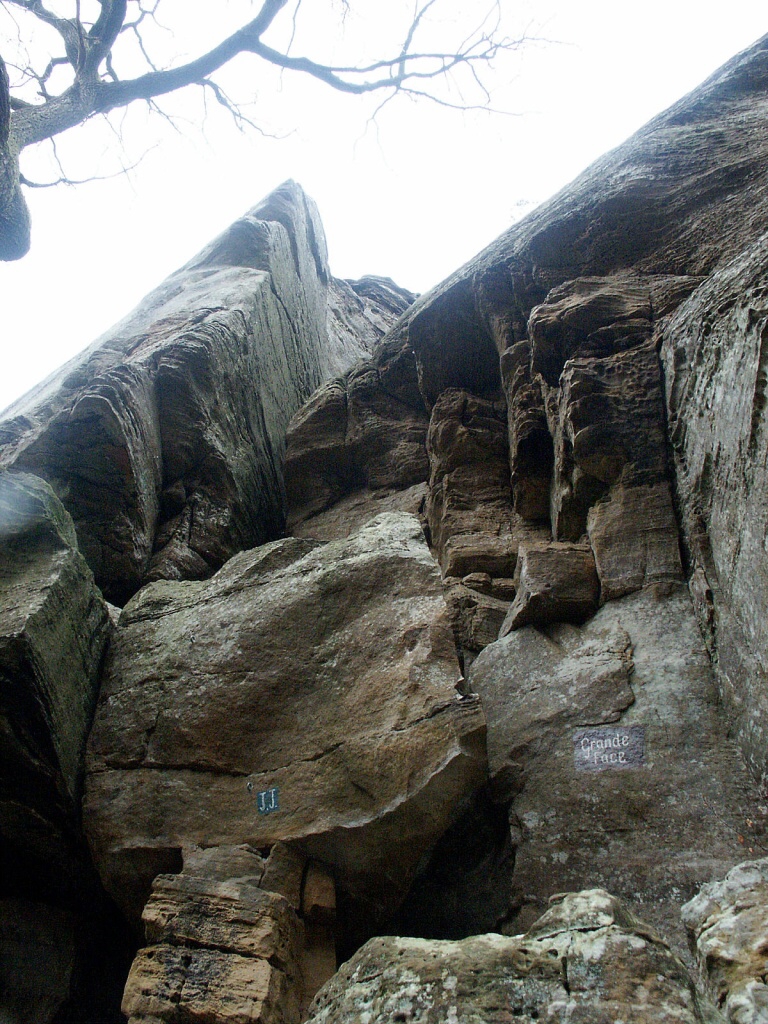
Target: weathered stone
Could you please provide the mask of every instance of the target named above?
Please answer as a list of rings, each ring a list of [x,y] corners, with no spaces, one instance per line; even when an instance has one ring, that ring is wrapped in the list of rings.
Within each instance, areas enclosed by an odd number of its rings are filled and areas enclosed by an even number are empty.
[[[597,610],[600,593],[600,587],[593,554],[589,546],[560,543],[524,543],[519,548],[515,598],[500,629],[500,637],[527,624],[544,625],[555,622],[582,623]]]
[[[383,1024],[402,1019],[428,1024],[458,1021],[476,1024],[589,1021],[593,1024],[691,1024],[718,1019],[700,1000],[688,971],[655,933],[606,892],[598,889],[563,896],[525,935],[507,937],[496,934],[480,935],[454,942],[392,937],[371,939],[318,994],[311,1008],[310,1024]]]
[[[497,598],[449,577],[446,580],[445,599],[449,609],[451,623],[457,643],[462,650],[471,651],[478,651],[498,638],[500,629],[509,609],[509,601]]]
[[[344,285],[351,298],[346,311],[338,308],[329,333],[327,305],[330,277],[321,225],[314,205],[295,184],[287,182],[160,286],[127,319],[7,411],[0,433],[2,465],[28,469],[48,479],[74,519],[81,550],[109,599],[120,605],[148,579],[205,578],[236,552],[279,535],[285,518],[282,472],[285,432],[290,417],[325,378],[341,373],[369,352],[368,346],[381,332],[381,324],[395,319],[391,300],[371,318],[375,292],[360,300]]]
[[[283,895],[298,914],[301,909],[303,880],[308,859],[287,843],[278,840],[271,848],[260,883],[263,889]]]
[[[555,465],[552,499],[552,531],[559,539],[578,540],[586,530],[589,508],[615,487],[630,488],[656,486],[667,481],[665,422],[659,363],[654,347],[648,343],[600,358],[574,359],[566,363],[557,392],[551,395],[550,426],[554,437]],[[666,526],[672,544],[676,544],[676,525],[670,505]],[[623,528],[628,530],[638,522],[627,522]]]
[[[291,987],[282,972],[267,961],[206,948],[187,948],[182,946],[160,945],[140,950],[132,966],[123,998],[122,1009],[131,1024],[195,1024],[202,1020],[225,1024],[299,1024],[298,1004],[291,996]]]
[[[287,975],[291,975],[301,941],[298,920],[284,897],[261,889],[252,883],[233,880],[220,881],[183,875],[160,875],[154,880],[151,895],[142,913],[147,943],[151,945],[166,943],[223,950],[270,961]]]
[[[500,361],[501,376],[508,409],[508,435],[511,491],[515,511],[527,522],[550,522],[550,493],[554,460],[554,447],[547,420],[543,390],[540,379],[534,377],[531,362],[531,344],[526,338],[517,342],[502,353]]]
[[[254,885],[260,885],[266,869],[266,860],[257,852],[246,844],[235,846],[220,846],[208,848],[190,847],[183,850],[183,875],[218,881],[238,880],[250,882]]]
[[[417,519],[391,512],[381,516],[349,539],[322,545],[290,538],[236,556],[208,583],[158,583],[145,588],[124,610],[111,648],[91,740],[84,814],[94,855],[108,889],[126,910],[137,916],[160,861],[182,846],[247,843],[260,849],[282,840],[298,843],[301,851],[331,868],[346,898],[368,907],[370,921],[391,910],[406,891],[420,858],[450,823],[456,805],[485,779],[484,721],[477,702],[458,700],[454,687],[460,675],[437,568],[426,547]],[[260,799],[274,789],[274,813],[260,813]]]
[[[327,509],[296,524],[291,531],[294,536],[324,541],[343,539],[349,536],[381,513],[399,511],[409,513],[423,519],[423,510],[427,494],[427,485],[425,481],[400,490],[386,488],[377,490],[362,489],[353,491],[333,504]]]
[[[354,351],[361,346],[371,353],[377,343],[416,298],[414,294],[396,285],[391,279],[370,275],[357,280],[347,280],[331,279],[328,298],[328,334],[331,341],[331,350]],[[342,363],[333,372],[343,372],[348,367]]]
[[[665,369],[670,435],[675,457],[676,482],[685,537],[697,589],[710,597],[697,603],[701,627],[710,635],[720,690],[741,746],[757,778],[768,781],[768,623],[765,612],[768,595],[768,557],[765,546],[768,493],[766,385],[768,324],[767,277],[768,238],[763,238],[715,274],[692,295],[664,329],[661,336],[661,356]]]
[[[637,904],[682,955],[686,949],[678,910],[703,882],[720,876],[745,853],[738,837],[749,834],[753,799],[743,767],[728,742],[727,726],[718,710],[711,669],[684,585],[649,589],[605,605],[586,626],[557,625],[542,631],[527,626],[486,647],[473,662],[467,682],[481,696],[488,723],[489,766],[497,799],[512,802],[510,820],[517,845],[510,928],[530,925],[547,896],[585,884],[602,886]],[[629,746],[635,754],[619,762]]]
[[[682,917],[694,944],[703,980],[714,1001],[724,1012],[727,1019],[735,1024],[762,1024],[768,1017],[768,864],[765,859],[740,864],[732,869],[723,880],[704,884],[699,894],[682,908]]]
[[[0,472],[0,695],[0,832],[4,891],[57,900],[74,889],[84,865],[79,835],[79,810],[86,740],[96,702],[99,672],[111,627],[107,609],[87,565],[77,550],[74,528],[66,511],[45,482],[29,475]]]
[[[442,393],[432,409],[427,444],[430,465],[429,496],[425,507],[432,541],[445,576],[463,576],[473,572],[487,572],[492,575],[509,577],[514,574],[516,545],[512,536],[513,522],[504,403],[484,400],[461,390],[449,390]]]
[[[626,488],[620,485],[611,489],[607,498],[593,506],[588,513],[587,530],[600,583],[601,602],[617,599],[651,584],[668,584],[682,579],[678,532],[669,483],[665,480],[659,483]]]

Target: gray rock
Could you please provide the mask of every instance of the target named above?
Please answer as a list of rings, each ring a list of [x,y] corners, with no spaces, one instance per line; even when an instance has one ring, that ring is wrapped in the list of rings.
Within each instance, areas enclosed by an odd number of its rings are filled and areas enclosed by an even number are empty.
[[[308,1024],[386,1024],[400,1019],[429,1024],[452,1022],[483,1024],[589,1021],[593,1024],[691,1024],[719,1019],[699,998],[688,971],[653,930],[635,918],[617,899],[600,889],[562,895],[525,935],[508,937],[497,934],[478,935],[456,942],[390,937],[371,939],[319,993],[312,1006]]]
[[[146,298],[132,314],[7,411],[0,427],[0,464],[31,470],[49,481],[74,519],[81,549],[109,600],[121,605],[147,579],[204,579],[236,552],[280,535],[285,513],[282,468],[287,421],[324,379],[339,374],[365,355],[393,314],[395,286],[388,288],[385,307],[378,307],[374,292],[364,298],[330,278],[322,229],[314,204],[290,181],[244,216]],[[410,296],[401,296],[399,313]]]
[[[762,1024],[768,1017],[768,857],[760,860],[740,864],[732,869],[723,880],[704,884],[699,894],[682,908],[682,917],[694,945],[702,977],[713,999],[723,1010],[727,1019],[735,1024]]]
[[[720,690],[740,744],[757,778],[768,781],[768,623],[764,614],[768,597],[768,556],[765,549],[768,482],[765,453],[768,427],[766,408],[766,336],[768,317],[766,260],[768,256],[768,238],[763,238],[703,283],[664,328],[661,337],[661,354],[665,369],[669,423],[684,533],[692,564],[694,592],[701,626],[709,634]]]
[[[716,878],[743,857],[745,847],[738,840],[750,834],[753,800],[746,774],[727,737],[727,726],[719,712],[711,667],[696,625],[686,588],[678,584],[671,589],[651,588],[605,605],[586,626],[525,627],[486,647],[472,664],[468,680],[471,690],[480,694],[487,718],[489,767],[497,800],[512,800],[510,821],[518,849],[510,899],[512,928],[530,925],[549,895],[585,884],[607,888],[623,899],[631,899],[682,955],[687,948],[679,917],[680,907],[703,882]]]
[[[78,551],[71,519],[46,482],[27,474],[2,472],[0,476],[0,675],[3,681],[0,703],[0,834],[4,848],[3,869],[6,892],[14,892],[28,874],[37,873],[37,895],[52,898],[71,891],[83,866],[79,844],[79,803],[82,790],[86,741],[96,702],[101,661],[111,630],[108,612],[91,572]]]

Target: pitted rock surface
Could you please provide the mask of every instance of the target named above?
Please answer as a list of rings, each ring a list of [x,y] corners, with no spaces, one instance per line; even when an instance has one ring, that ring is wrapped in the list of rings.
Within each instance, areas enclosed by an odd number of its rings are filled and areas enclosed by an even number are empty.
[[[728,1021],[738,1024],[758,1024],[768,1018],[768,858],[736,865],[723,879],[704,885],[698,895],[682,908],[683,920],[693,942],[702,976],[715,1003],[722,1008]]]
[[[589,1021],[594,1024],[692,1024],[719,1019],[698,997],[690,974],[654,930],[635,918],[620,902],[600,889],[564,895],[526,934],[508,937],[497,934],[478,935],[456,942],[387,937],[373,939],[360,950],[319,993],[312,1006],[308,1024],[387,1024],[399,1020],[423,1024],[442,1024],[453,1021],[469,1024],[525,1024],[543,1020],[556,1022]]]

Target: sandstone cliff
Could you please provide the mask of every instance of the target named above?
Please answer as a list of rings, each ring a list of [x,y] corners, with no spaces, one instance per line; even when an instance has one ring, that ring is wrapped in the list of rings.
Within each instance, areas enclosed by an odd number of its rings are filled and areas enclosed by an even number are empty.
[[[4,577],[3,840],[10,853],[0,908],[4,998],[15,1020],[71,1020],[93,995],[94,950],[78,940],[87,906],[99,904],[102,946],[116,963],[119,941],[135,954],[121,1004],[131,1024],[201,1020],[250,1022],[437,1020],[756,1021],[768,1019],[765,949],[768,751],[765,356],[768,234],[768,36],[587,171],[437,288],[416,301],[383,278],[343,283],[330,277],[316,211],[296,185],[283,186],[151,295],[138,311],[7,413],[1,425]],[[35,942],[58,950],[44,981],[23,983]],[[65,892],[50,882],[65,866],[76,883]]]

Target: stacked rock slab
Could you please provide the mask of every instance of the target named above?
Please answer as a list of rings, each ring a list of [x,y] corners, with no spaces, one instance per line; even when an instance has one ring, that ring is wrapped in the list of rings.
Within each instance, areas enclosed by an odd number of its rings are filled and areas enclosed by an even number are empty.
[[[331,279],[320,221],[313,203],[290,181],[264,200],[146,298],[136,311],[6,412],[0,431],[2,465],[28,469],[49,481],[74,519],[81,549],[107,598],[122,605],[143,583],[153,579],[196,579],[208,577],[237,551],[279,536],[285,515],[282,464],[287,421],[322,381],[343,371],[365,354],[412,297],[384,280],[354,286]]]
[[[420,860],[454,819],[458,806],[486,780],[485,724],[478,700],[462,700],[454,689],[460,674],[437,567],[427,548],[417,518],[404,513],[384,513],[348,539],[325,544],[290,538],[239,554],[207,582],[158,582],[147,586],[124,608],[109,653],[89,748],[84,817],[95,860],[109,892],[131,917],[139,918],[154,876],[188,847],[247,843],[260,850],[285,841],[327,866],[354,915],[362,914],[370,927],[394,910],[409,887]]]
[[[600,889],[562,896],[524,935],[509,937],[496,934],[478,935],[456,942],[389,937],[373,939],[363,947],[318,994],[311,1009],[309,1024],[387,1024],[394,1020],[411,1020],[426,1024],[461,1021],[489,1024],[588,1021],[592,1024],[684,1024],[715,1023],[719,1017],[698,997],[691,975],[654,930],[635,918],[619,901]]]

